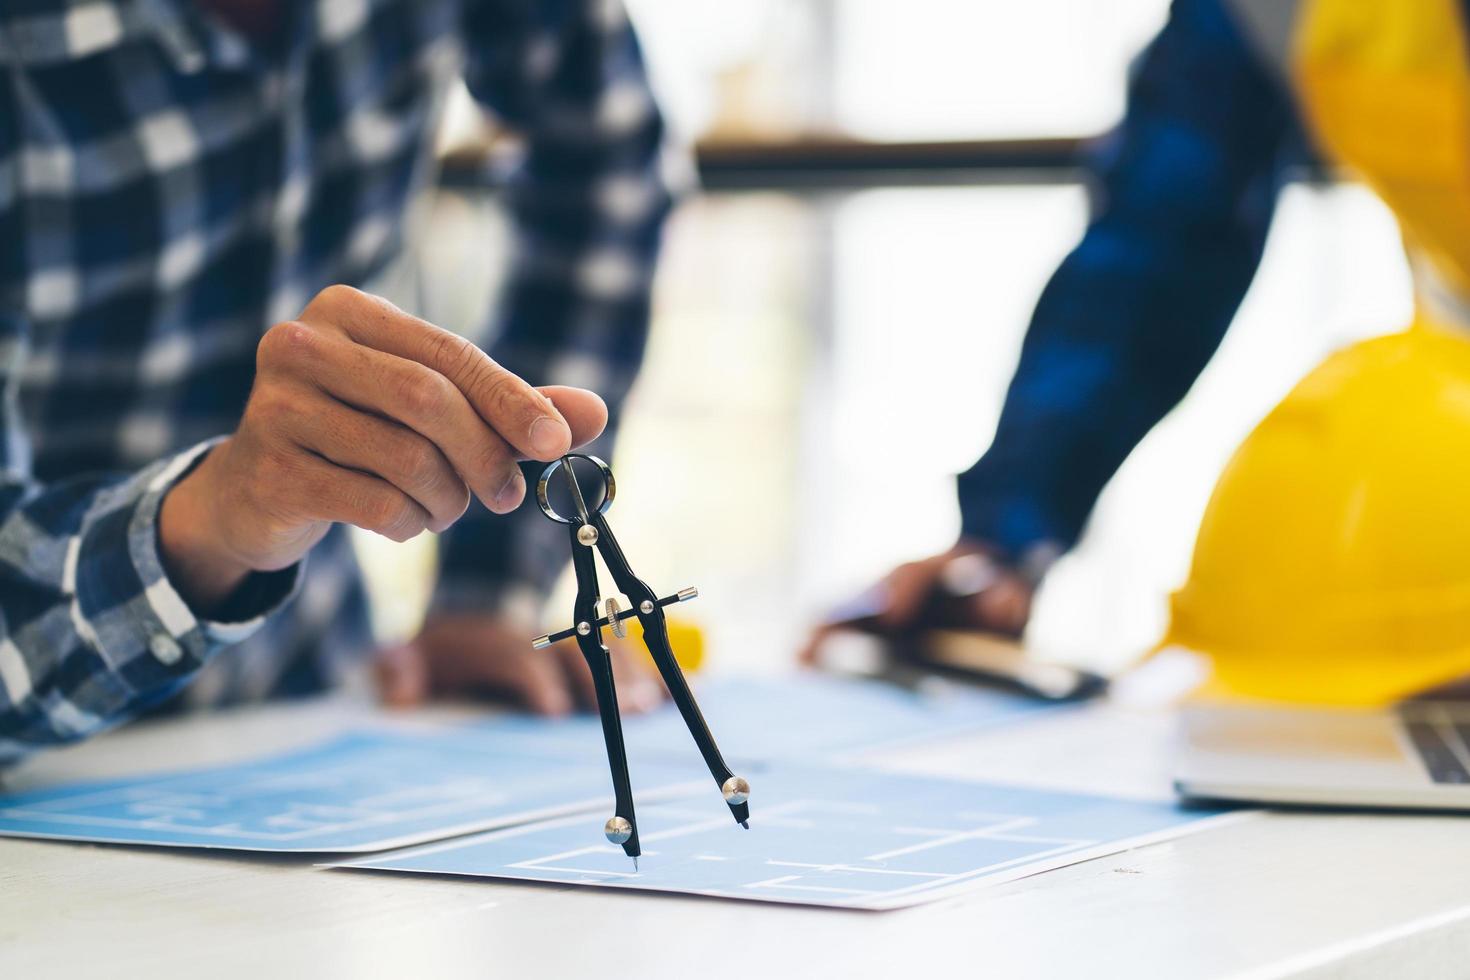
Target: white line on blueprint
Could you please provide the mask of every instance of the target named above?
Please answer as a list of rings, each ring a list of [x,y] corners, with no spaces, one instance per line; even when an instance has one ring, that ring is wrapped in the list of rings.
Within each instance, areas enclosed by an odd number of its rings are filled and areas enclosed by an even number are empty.
[[[882,861],[902,856],[977,838],[997,836],[1011,830],[1031,826],[1037,822],[1035,818],[1019,817],[1004,823],[995,824],[959,831],[953,831],[946,835],[888,851],[867,856],[863,860],[874,861]]]

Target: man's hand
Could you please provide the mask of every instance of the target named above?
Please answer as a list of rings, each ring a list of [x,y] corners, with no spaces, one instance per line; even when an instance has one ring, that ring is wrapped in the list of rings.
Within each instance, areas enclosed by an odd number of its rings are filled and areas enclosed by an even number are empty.
[[[381,696],[392,707],[416,706],[430,697],[450,695],[493,695],[512,700],[539,714],[557,716],[567,714],[575,708],[595,708],[597,698],[592,677],[575,643],[562,642],[540,651],[531,650],[529,629],[516,628],[503,619],[482,615],[436,615],[411,643],[382,650],[376,666]],[[660,705],[666,693],[636,648],[610,641],[620,712],[635,714]]]
[[[897,567],[887,576],[884,583],[889,601],[879,617],[883,626],[894,631],[928,624],[927,617],[942,616],[950,621],[936,624],[1020,636],[1029,618],[1034,586],[1016,573],[990,558],[991,550],[979,542],[961,541],[946,552]],[[936,597],[951,601],[934,602]]]
[[[272,326],[259,343],[256,379],[238,430],[216,448],[164,498],[159,534],[166,565],[187,602],[203,613],[224,600],[250,572],[282,569],[298,561],[337,522],[352,524],[403,542],[425,530],[444,531],[466,511],[471,492],[497,514],[517,508],[526,493],[517,458],[550,461],[602,432],[607,410],[598,395],[575,388],[535,389],[462,338],[409,315],[384,300],[342,285],[320,292],[297,319]]]
[[[993,551],[980,542],[962,540],[946,552],[900,566],[889,573],[872,592],[861,616],[829,623],[815,630],[798,657],[803,664],[816,664],[822,643],[835,631],[858,628],[870,632],[895,633],[926,628],[967,629],[1019,637],[1028,623],[1035,586],[1016,572],[990,559]]]

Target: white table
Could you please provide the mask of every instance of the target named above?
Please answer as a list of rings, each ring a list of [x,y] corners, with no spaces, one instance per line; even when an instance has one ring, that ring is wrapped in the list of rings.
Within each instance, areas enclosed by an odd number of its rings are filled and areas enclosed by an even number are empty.
[[[297,977],[742,977],[1464,977],[1470,974],[1470,818],[1273,812],[913,910],[877,913],[811,909],[546,886],[323,870],[296,858],[250,857],[0,839],[0,977],[197,977],[278,980]],[[924,772],[997,776],[1148,791],[1162,776],[1165,718],[1113,708],[1095,708],[889,757],[884,762]],[[338,699],[143,725],[32,761],[10,781],[15,788],[228,759],[306,742],[373,716],[372,709]]]

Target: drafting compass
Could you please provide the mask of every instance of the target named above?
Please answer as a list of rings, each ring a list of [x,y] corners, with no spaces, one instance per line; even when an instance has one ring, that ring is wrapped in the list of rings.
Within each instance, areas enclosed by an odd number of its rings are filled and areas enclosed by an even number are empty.
[[[604,515],[614,501],[616,486],[609,465],[597,457],[574,452],[548,464],[535,487],[538,504],[549,519],[568,525],[577,590],[572,628],[535,638],[532,645],[537,650],[574,636],[594,679],[598,705],[615,794],[615,814],[604,825],[605,836],[636,861],[641,852],[609,648],[602,643],[602,628],[609,627],[617,638],[625,635],[624,620],[636,616],[642,628],[643,640],[736,822],[749,829],[749,782],[731,772],[722,757],[675,658],[668,636],[663,607],[697,597],[697,589],[691,587],[661,598],[633,572]],[[583,494],[573,462],[582,460],[594,466],[604,485],[600,503],[593,507]],[[551,504],[548,484],[559,469],[564,475],[576,515],[563,517]],[[602,599],[593,548],[600,552],[618,588],[632,605],[624,610],[616,598]]]

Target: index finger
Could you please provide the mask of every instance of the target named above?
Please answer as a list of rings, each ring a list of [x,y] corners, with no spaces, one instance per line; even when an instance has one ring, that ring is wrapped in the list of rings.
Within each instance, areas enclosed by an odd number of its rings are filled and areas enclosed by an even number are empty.
[[[317,312],[344,331],[354,342],[426,365],[450,380],[462,392],[476,413],[526,458],[550,461],[571,450],[572,438],[570,427],[550,399],[512,372],[502,367],[470,341],[403,311],[382,298],[344,286],[334,286],[320,292],[303,314],[303,319]]]

